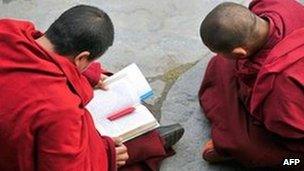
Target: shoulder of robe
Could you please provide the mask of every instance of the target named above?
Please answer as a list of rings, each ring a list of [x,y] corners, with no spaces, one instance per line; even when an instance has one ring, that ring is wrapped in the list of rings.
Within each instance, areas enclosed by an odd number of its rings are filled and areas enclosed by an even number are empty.
[[[214,55],[216,56],[213,56],[210,60],[208,64],[208,67],[224,68],[230,67],[228,68],[234,68],[235,66],[235,61],[227,59],[225,57],[218,55]]]
[[[304,74],[303,70],[304,66],[304,58],[301,59],[292,65],[290,66],[282,72],[278,74],[277,82],[284,82],[288,81],[289,82],[293,82],[296,86],[300,86],[302,88],[304,84]]]
[[[20,30],[29,29],[33,29],[34,31],[35,27],[34,24],[32,22],[24,20],[8,18],[4,18],[6,19],[0,19],[0,25],[1,27],[0,32],[4,31],[15,32],[20,32]]]
[[[302,5],[298,2],[294,0],[253,0],[249,5],[249,9],[253,11],[254,12],[260,13],[263,12],[274,12],[274,11],[278,13],[287,13],[291,14],[294,12],[289,8],[292,7],[301,8]]]

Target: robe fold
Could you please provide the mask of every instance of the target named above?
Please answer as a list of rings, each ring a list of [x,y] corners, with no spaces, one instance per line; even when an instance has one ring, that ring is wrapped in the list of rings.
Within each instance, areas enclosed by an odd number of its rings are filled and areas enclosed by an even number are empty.
[[[199,93],[200,103],[205,115],[211,121],[211,136],[217,150],[220,154],[231,157],[247,166],[258,167],[282,167],[284,159],[295,158],[301,159],[300,167],[304,166],[304,97],[303,85],[304,75],[302,71],[304,59],[304,29],[304,7],[300,3],[290,0],[256,0],[251,3],[249,7],[251,11],[269,22],[270,28],[267,43],[256,54],[245,60],[229,60],[219,56],[213,57],[209,63]]]
[[[93,94],[92,89],[86,78],[81,74],[73,63],[66,58],[56,54],[46,51],[36,43],[35,39],[39,38],[42,34],[35,30],[34,26],[29,22],[4,19],[0,21],[0,57],[1,61],[0,72],[0,91],[1,95],[0,102],[0,170],[77,170],[81,171],[96,170],[116,170],[115,155],[115,147],[113,141],[107,137],[101,137],[96,130],[93,121],[89,112],[85,109],[85,105],[91,100]]]
[[[90,114],[84,107],[93,98],[92,86],[96,85],[99,80],[101,73],[111,75],[98,63],[92,63],[85,72],[80,73],[73,63],[66,58],[54,53],[46,51],[34,41],[42,35],[30,22],[5,19],[0,21],[0,57],[1,61],[0,72],[0,90],[1,94],[0,103],[0,170],[75,170],[80,171],[99,170],[97,171],[108,170],[112,171],[116,170],[115,146],[111,138],[100,135],[96,130]],[[164,149],[164,143],[156,130],[151,132],[126,143],[130,157],[126,166],[118,170],[158,170],[161,161],[172,152]]]
[[[71,170],[84,171],[95,170],[116,171],[116,161],[115,146],[111,138],[100,135],[96,130],[90,114],[85,108],[86,104],[93,98],[92,86],[96,85],[101,73],[110,74],[97,63],[93,63],[84,73],[80,73],[74,64],[66,58],[57,54],[45,50],[34,40],[43,35],[29,22],[6,19],[2,19],[0,23],[0,91],[1,95],[0,100],[0,171],[11,170]],[[153,131],[126,143],[131,158],[126,166],[120,169],[127,170],[158,170],[161,160],[169,154],[163,147],[164,143],[157,131]]]

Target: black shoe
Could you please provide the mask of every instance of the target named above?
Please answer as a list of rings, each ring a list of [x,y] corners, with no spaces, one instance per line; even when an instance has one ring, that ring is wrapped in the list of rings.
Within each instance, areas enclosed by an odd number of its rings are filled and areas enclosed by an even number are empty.
[[[162,126],[156,129],[157,130],[159,131],[160,137],[162,137],[165,141],[165,148],[168,148],[172,146],[178,142],[182,137],[184,133],[184,129],[181,125],[177,123],[178,124],[174,124],[166,126]]]

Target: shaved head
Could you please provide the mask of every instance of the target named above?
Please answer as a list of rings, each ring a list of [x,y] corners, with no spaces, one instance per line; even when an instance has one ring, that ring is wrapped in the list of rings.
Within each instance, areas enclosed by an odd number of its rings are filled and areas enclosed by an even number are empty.
[[[201,25],[200,30],[200,34],[203,41],[206,46],[211,50],[215,52],[228,52],[232,50],[237,47],[246,45],[251,42],[257,29],[257,19],[258,17],[254,14],[247,8],[241,5],[234,3],[230,2],[226,2],[221,4],[216,7],[206,16]]]

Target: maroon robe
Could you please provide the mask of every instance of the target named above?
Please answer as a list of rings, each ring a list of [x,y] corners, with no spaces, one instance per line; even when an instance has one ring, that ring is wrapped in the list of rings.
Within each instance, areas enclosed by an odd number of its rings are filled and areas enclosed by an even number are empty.
[[[281,167],[285,158],[301,158],[303,163],[304,147],[304,97],[303,88],[304,74],[302,74],[304,51],[303,45],[304,41],[303,30],[298,30],[304,26],[304,7],[296,1],[288,0],[255,0],[250,5],[249,9],[270,23],[270,30],[267,42],[260,51],[246,60],[232,61],[219,56],[212,58],[208,65],[202,85],[199,93],[200,103],[205,114],[211,123],[211,135],[216,149],[220,154],[235,158],[242,163],[248,166],[273,167]]]
[[[40,32],[36,31],[31,23],[24,21],[18,21],[5,19],[0,21],[0,57],[1,61],[0,72],[0,91],[1,95],[0,102],[0,170],[77,170],[82,171],[93,170],[112,171],[116,170],[114,142],[109,138],[100,136],[97,132],[90,114],[85,108],[85,106],[93,96],[92,89],[86,78],[82,76],[74,64],[66,58],[54,53],[48,52],[36,43],[35,39],[43,35]]]
[[[1,95],[0,100],[0,170],[7,170],[11,171],[18,170],[84,170],[113,171],[117,170],[116,163],[115,147],[111,138],[101,136],[96,130],[93,121],[89,112],[85,109],[85,105],[90,101],[93,96],[92,87],[86,78],[81,74],[73,63],[66,58],[57,54],[45,50],[34,40],[43,35],[29,22],[5,19],[0,21],[0,58],[1,62],[0,71],[0,91]],[[166,152],[163,146],[163,141],[155,131],[127,143],[130,157],[128,164],[134,164],[130,167],[139,169],[146,167],[152,170],[158,169],[161,159],[166,156]]]

